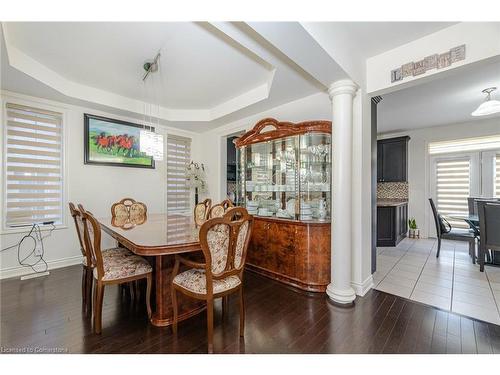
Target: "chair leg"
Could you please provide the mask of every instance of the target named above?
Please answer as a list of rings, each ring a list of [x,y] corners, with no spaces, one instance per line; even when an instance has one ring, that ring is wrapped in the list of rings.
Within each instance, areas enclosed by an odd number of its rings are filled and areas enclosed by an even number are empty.
[[[239,300],[240,314],[240,337],[244,337],[245,314],[244,301],[243,288],[241,287],[240,286],[239,296],[240,302]]]
[[[441,238],[439,236],[438,239],[438,247],[437,249],[436,258],[438,258],[440,253],[441,242]]]
[[[222,296],[222,319],[224,320],[227,315],[228,303],[228,296],[224,296],[223,298]]]
[[[172,285],[171,292],[171,297],[173,309],[173,318],[172,329],[174,334],[178,333],[177,332],[178,316],[177,293],[176,290]]]
[[[86,312],[87,312],[88,305],[87,296],[87,268],[88,267],[84,266],[82,268],[82,286],[81,284],[82,292],[82,310]]]
[[[213,353],[213,298],[207,300],[207,331],[208,349],[208,353]]]
[[[95,294],[94,317],[94,330],[96,334],[100,334],[102,331],[102,310],[104,291],[104,286],[105,285],[98,281],[96,285],[95,292],[96,290]]]
[[[90,268],[87,269],[86,291],[87,295],[86,299],[87,303],[87,312],[88,316],[92,316],[92,300],[93,280],[93,270]]]
[[[149,319],[151,319],[152,312],[151,311],[151,306],[150,302],[151,294],[152,278],[152,274],[151,273],[147,275],[146,298],[146,304],[148,316]]]

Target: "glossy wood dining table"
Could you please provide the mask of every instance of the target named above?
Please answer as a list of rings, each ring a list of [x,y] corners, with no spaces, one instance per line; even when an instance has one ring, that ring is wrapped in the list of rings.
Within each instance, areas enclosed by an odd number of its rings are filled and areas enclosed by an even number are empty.
[[[153,265],[155,295],[153,314],[151,318],[151,323],[156,326],[167,326],[172,324],[173,316],[171,297],[171,282],[172,272],[175,260],[175,254],[190,253],[194,256],[202,257],[199,239],[199,229],[195,224],[192,216],[157,214],[149,214],[145,219],[132,223],[128,222],[120,222],[116,218],[108,217],[98,219],[103,231],[118,241],[119,244],[136,254],[145,257]],[[204,302],[178,295],[179,309],[179,321],[186,319],[204,310],[206,306]]]

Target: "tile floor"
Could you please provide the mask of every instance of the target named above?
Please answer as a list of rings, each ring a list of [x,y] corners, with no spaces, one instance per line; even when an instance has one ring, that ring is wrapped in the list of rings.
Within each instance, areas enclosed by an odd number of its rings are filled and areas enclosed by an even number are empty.
[[[436,239],[420,239],[416,240],[406,238],[396,247],[378,247],[377,252],[377,272],[373,275],[375,289],[474,318],[500,325],[500,267],[486,266],[485,272],[481,273],[478,265],[473,265],[468,253],[468,243],[458,241],[443,241],[439,258],[436,258],[437,244]]]

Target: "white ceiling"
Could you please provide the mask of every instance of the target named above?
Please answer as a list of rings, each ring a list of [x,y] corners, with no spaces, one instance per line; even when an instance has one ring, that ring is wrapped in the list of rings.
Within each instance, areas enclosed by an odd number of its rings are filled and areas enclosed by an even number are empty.
[[[268,82],[272,66],[245,49],[224,42],[200,24],[187,22],[165,23],[119,23],[79,22],[73,23],[31,22],[7,23],[10,41],[17,48],[43,65],[72,81],[142,101],[145,93],[142,85],[143,65],[147,59],[152,59],[161,49],[160,70],[153,80],[147,79],[146,92],[150,94],[162,87],[161,95],[151,95],[151,100],[167,107],[182,109],[210,108]]]
[[[471,112],[475,110],[485,97],[481,90],[488,87],[495,86],[500,88],[500,61],[488,61],[478,63],[452,71],[444,77],[416,86],[400,90],[382,96],[383,100],[378,107],[378,132],[383,133],[399,131],[472,121],[493,117],[500,119],[500,113],[484,117],[471,117]],[[492,95],[494,99],[500,100],[500,89]]]
[[[336,22],[330,24],[338,29],[341,28],[345,33],[349,35],[353,43],[353,47],[360,51],[365,58],[368,58],[410,42],[455,24],[457,22]]]
[[[145,94],[148,102],[158,101],[165,111],[159,114],[167,125],[192,131],[203,132],[325,90],[325,80],[317,79],[328,71],[330,81],[349,77],[330,53],[321,54],[321,48],[329,52],[325,44],[313,38],[301,27],[275,23],[276,32],[272,32],[272,23],[248,24],[242,22],[202,23],[181,22],[177,23],[116,22],[112,23],[58,23],[54,22],[24,23],[3,23],[0,31],[2,75],[1,88],[7,90],[102,110],[141,119]],[[342,46],[353,46],[344,53],[351,54],[359,61],[451,25],[451,23],[419,22],[335,22],[322,24],[325,30],[341,36]],[[159,49],[162,53],[160,73],[153,75],[155,88],[149,83],[145,92],[141,79],[143,63],[154,56]],[[386,97],[381,107],[381,117],[385,111],[399,118],[404,99]],[[401,128],[401,120],[379,121],[385,129]],[[55,73],[47,81],[36,75],[48,73]],[[290,44],[290,40],[308,41],[310,37],[310,43]],[[10,49],[25,59],[17,61]],[[428,123],[425,119],[419,122]]]

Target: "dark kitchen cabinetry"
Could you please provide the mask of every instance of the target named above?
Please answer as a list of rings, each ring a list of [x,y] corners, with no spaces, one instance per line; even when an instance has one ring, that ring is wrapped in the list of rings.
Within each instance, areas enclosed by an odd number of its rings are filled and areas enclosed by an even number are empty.
[[[377,206],[377,246],[381,246],[388,247],[395,246],[406,236],[408,228],[408,207],[406,203],[392,206]]]
[[[386,139],[377,141],[377,182],[407,182],[407,173],[408,165],[407,156],[408,142],[411,138],[408,136]]]

